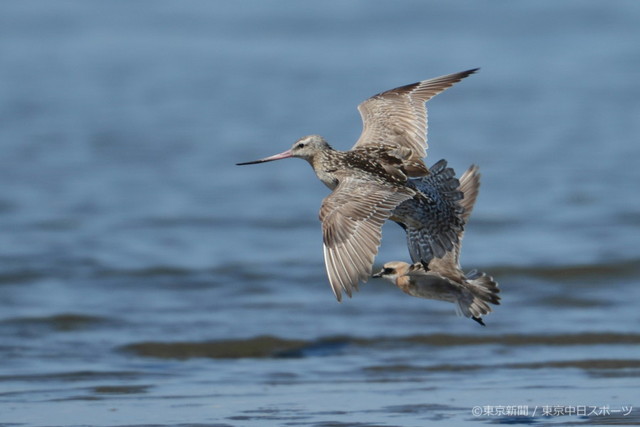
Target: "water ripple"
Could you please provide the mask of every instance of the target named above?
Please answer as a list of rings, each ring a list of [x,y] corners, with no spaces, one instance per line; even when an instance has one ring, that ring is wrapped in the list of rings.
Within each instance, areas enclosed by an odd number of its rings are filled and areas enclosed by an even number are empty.
[[[211,358],[215,359],[305,357],[333,355],[343,353],[348,346],[356,346],[363,348],[395,347],[400,348],[410,345],[423,345],[437,347],[445,347],[498,345],[508,347],[531,346],[561,346],[620,345],[640,345],[640,334],[594,333],[578,334],[536,335],[461,335],[439,334],[417,335],[400,338],[392,338],[378,337],[369,339],[350,337],[329,337],[316,340],[288,339],[271,336],[262,336],[245,339],[233,339],[185,342],[170,342],[150,341],[128,344],[120,347],[118,350],[143,357],[170,359]]]

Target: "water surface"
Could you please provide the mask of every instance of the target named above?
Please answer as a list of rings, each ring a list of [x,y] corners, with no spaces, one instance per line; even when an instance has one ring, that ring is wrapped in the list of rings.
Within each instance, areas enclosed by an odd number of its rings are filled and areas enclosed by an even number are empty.
[[[640,3],[586,1],[509,3],[373,2],[274,3],[162,2],[4,2],[0,7],[0,183],[0,426],[96,425],[323,426],[422,426],[433,421],[454,426],[469,420],[486,424],[587,425],[640,423],[639,379],[640,199],[637,195],[640,122],[638,74]],[[317,212],[326,190],[303,161],[295,160],[239,168],[233,164],[284,151],[299,136],[320,132],[338,149],[348,149],[361,131],[356,104],[384,89],[479,66],[482,70],[430,102],[429,165],[444,157],[460,173],[473,162],[481,166],[482,190],[464,240],[463,266],[488,271],[502,285],[502,305],[486,318],[487,328],[456,316],[451,305],[412,298],[380,281],[370,281],[352,299],[336,304],[325,277]],[[401,229],[387,224],[378,263],[408,257]]]

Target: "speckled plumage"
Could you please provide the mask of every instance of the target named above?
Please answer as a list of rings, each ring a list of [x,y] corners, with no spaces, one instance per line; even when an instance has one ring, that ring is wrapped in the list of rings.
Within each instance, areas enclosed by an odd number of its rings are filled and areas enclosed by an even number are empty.
[[[416,190],[422,196],[412,198],[404,202],[396,208],[391,219],[401,225],[406,232],[409,252],[413,262],[422,262],[426,265],[431,259],[443,257],[446,252],[453,250],[458,241],[458,235],[463,231],[464,221],[462,215],[464,210],[459,202],[463,197],[463,193],[458,189],[459,183],[452,168],[448,168],[446,160],[441,160],[431,167],[429,176],[421,178],[410,179],[406,185]]]
[[[456,304],[456,312],[474,320],[483,325],[482,316],[492,312],[490,304],[498,305],[500,300],[498,285],[493,278],[485,273],[474,270],[466,274],[460,269],[459,256],[464,230],[460,230],[453,249],[440,258],[432,258],[429,263],[416,262],[411,265],[404,262],[396,261],[385,263],[382,270],[373,276],[385,278],[390,281],[407,294],[417,297],[451,302]],[[479,175],[477,166],[471,166],[460,178],[459,191],[463,194],[463,198],[459,202],[463,209],[461,220],[466,222],[470,215],[478,194],[479,182]]]
[[[416,209],[429,204],[427,196],[420,191],[420,182],[412,182],[411,178],[426,177],[429,172],[423,160],[426,154],[427,116],[425,102],[478,69],[474,69],[412,84],[387,91],[371,97],[358,106],[363,122],[362,134],[350,151],[336,151],[319,135],[306,136],[295,142],[290,150],[256,161],[239,164],[261,163],[291,157],[303,158],[310,163],[319,179],[333,191],[322,203],[320,214],[322,225],[325,263],[329,280],[337,299],[341,300],[342,290],[350,296],[359,283],[367,281],[371,274],[374,259],[381,241],[382,224],[391,217],[398,206],[409,200],[417,200],[414,204],[405,205],[407,212],[413,205]],[[450,230],[439,230],[447,226],[436,227],[437,236],[428,243],[429,249],[421,243],[414,246],[421,248],[413,251],[426,265],[435,253],[442,253],[441,247],[452,248],[456,241],[445,242],[449,236],[455,238],[458,225],[452,222]],[[410,222],[415,217],[406,213],[404,208],[395,215],[395,220]]]

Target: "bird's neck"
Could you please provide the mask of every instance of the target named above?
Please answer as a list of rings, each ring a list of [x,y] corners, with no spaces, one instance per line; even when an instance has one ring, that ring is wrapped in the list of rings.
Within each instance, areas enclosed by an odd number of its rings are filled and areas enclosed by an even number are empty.
[[[326,186],[332,190],[336,188],[339,182],[335,172],[340,169],[340,156],[341,152],[329,148],[315,154],[314,157],[308,160],[315,172],[317,176]]]
[[[395,284],[403,291],[410,294],[411,280],[412,279],[408,276],[404,275],[397,278]]]

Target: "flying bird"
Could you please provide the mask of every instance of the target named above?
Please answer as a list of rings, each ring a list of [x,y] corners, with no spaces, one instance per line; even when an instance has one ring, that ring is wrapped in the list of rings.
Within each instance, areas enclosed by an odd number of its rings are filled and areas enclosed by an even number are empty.
[[[483,272],[474,270],[465,274],[461,269],[459,259],[463,232],[460,232],[458,241],[453,251],[448,252],[441,258],[434,258],[426,265],[419,262],[413,264],[397,261],[385,263],[382,270],[372,276],[386,279],[408,294],[416,297],[451,302],[456,304],[456,312],[472,319],[484,326],[483,315],[489,314],[492,310],[489,304],[499,305],[500,301],[498,285],[492,277]],[[467,170],[460,179],[460,190],[464,196],[460,202],[463,208],[462,218],[467,221],[477,198],[480,178],[478,167],[474,165]]]
[[[297,140],[289,150],[259,160],[237,164],[242,165],[261,163],[293,157],[302,158],[311,165],[319,179],[333,191],[323,200],[320,211],[320,220],[322,224],[324,260],[329,281],[337,300],[341,300],[342,290],[350,296],[360,282],[366,282],[371,275],[374,259],[381,241],[382,224],[390,218],[399,223],[407,230],[410,247],[415,246],[410,252],[426,265],[435,256],[442,256],[454,248],[463,226],[456,205],[445,206],[448,212],[440,212],[440,216],[451,218],[438,224],[424,223],[423,215],[411,207],[424,207],[434,202],[412,182],[412,178],[426,177],[430,173],[424,162],[427,146],[427,114],[425,102],[479,69],[472,69],[392,89],[373,96],[357,106],[363,120],[363,130],[355,145],[348,151],[335,150],[320,135],[309,135]],[[406,202],[402,209],[397,208]]]

